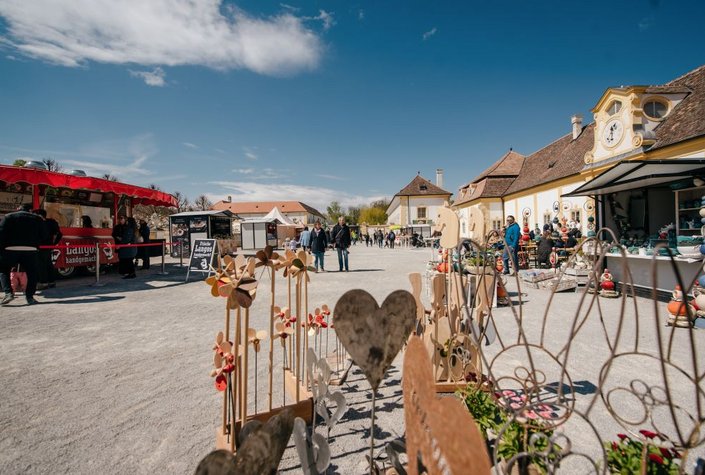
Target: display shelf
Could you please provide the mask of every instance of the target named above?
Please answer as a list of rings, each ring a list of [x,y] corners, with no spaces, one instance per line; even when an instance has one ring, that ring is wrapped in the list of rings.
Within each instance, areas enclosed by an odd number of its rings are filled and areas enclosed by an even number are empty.
[[[705,194],[705,187],[691,187],[679,190],[675,190],[675,222],[676,228],[675,230],[677,235],[684,234],[690,235],[694,232],[700,232],[701,228],[700,226],[691,228],[680,228],[680,216],[691,217],[697,217],[698,224],[700,222],[699,215],[700,207],[693,207],[692,204],[699,203]],[[686,207],[680,207],[681,204],[692,205]]]

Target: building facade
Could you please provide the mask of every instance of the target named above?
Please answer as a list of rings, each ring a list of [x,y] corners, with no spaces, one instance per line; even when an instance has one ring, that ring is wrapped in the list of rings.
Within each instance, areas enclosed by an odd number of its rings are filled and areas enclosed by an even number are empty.
[[[325,224],[325,217],[316,209],[302,202],[296,201],[278,201],[256,202],[236,202],[225,200],[214,204],[211,209],[216,210],[221,210],[226,209],[243,219],[247,219],[260,218],[266,216],[270,211],[276,207],[285,216],[297,224],[304,226],[310,226],[318,220]]]
[[[419,174],[407,185],[394,195],[387,209],[387,225],[404,227],[414,224],[434,224],[439,208],[449,201],[452,194],[442,188],[442,170],[437,170],[436,185],[430,182]]]

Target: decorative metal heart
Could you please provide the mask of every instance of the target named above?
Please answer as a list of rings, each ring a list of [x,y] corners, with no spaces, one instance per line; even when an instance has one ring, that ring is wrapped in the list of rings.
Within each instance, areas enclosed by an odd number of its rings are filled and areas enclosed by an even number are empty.
[[[276,473],[282,456],[290,438],[294,425],[294,414],[289,408],[274,416],[264,425],[250,422],[244,426],[241,436],[243,441],[233,460],[229,460],[222,468],[222,473],[236,473],[242,475],[259,475],[265,473]],[[222,451],[217,451],[210,454],[201,463],[203,464],[209,458]]]
[[[414,298],[408,291],[398,290],[388,295],[380,308],[374,298],[364,290],[355,289],[347,292],[336,302],[333,318],[335,330],[340,340],[354,361],[362,370],[374,390],[377,389],[386,371],[404,344],[415,325],[416,315],[416,303]]]

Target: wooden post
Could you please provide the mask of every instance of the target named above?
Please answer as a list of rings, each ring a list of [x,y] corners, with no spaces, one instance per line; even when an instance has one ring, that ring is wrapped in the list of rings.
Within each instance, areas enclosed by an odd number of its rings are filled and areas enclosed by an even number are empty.
[[[269,371],[268,375],[269,379],[268,394],[268,410],[271,411],[273,406],[272,400],[273,396],[273,372],[274,324],[275,289],[275,284],[276,274],[274,266],[270,266],[271,286],[271,296],[270,319],[270,328],[269,337],[270,341],[269,350]]]
[[[300,369],[301,357],[300,339],[301,323],[301,290],[300,279],[297,279],[296,288],[296,300],[297,318],[295,336],[296,334],[296,345],[295,354],[296,366],[295,379],[296,383],[295,394],[297,404],[300,400],[300,389],[301,373]]]
[[[289,345],[289,352],[288,367],[293,373],[294,369],[293,348],[295,335],[293,333],[290,337]],[[296,310],[292,307],[291,282],[291,276],[290,272],[287,276],[288,284],[288,306],[290,313]],[[298,325],[298,321],[293,323],[295,326]],[[297,315],[297,319],[301,318]]]
[[[234,393],[234,403],[238,401],[238,397],[242,397],[241,385],[242,381],[241,374],[241,367],[240,348],[239,348],[241,341],[241,307],[238,305],[236,316],[236,323],[234,343],[234,353],[237,374],[236,375],[236,387]],[[237,413],[239,418],[241,415],[240,405],[235,404],[233,408],[238,407]],[[235,422],[233,421],[233,427]]]
[[[222,432],[224,436],[226,433],[227,420],[228,400],[228,392],[227,389],[224,393],[223,406],[223,411]],[[229,342],[230,340],[229,332],[230,316],[230,309],[226,298],[225,326],[224,341]]]
[[[302,351],[302,361],[303,369],[302,382],[305,378],[305,387],[308,388],[308,372],[306,371],[307,365],[306,367],[307,351],[309,346],[308,335],[308,322],[309,324],[308,315],[308,281],[306,271],[304,271],[301,278],[304,283],[304,311],[305,317],[304,322],[306,322],[307,327],[304,327],[304,347]]]
[[[245,308],[245,322],[244,327],[245,331],[243,333],[245,341],[241,343],[244,345],[242,380],[243,382],[242,394],[241,398],[242,404],[242,416],[241,420],[243,425],[247,422],[248,402],[248,389],[249,367],[249,343],[248,339],[249,319],[249,308]]]

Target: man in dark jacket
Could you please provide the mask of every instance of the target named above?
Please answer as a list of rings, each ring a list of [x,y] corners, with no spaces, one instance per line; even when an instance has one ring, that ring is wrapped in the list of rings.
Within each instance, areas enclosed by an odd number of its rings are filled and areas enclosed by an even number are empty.
[[[511,254],[512,262],[512,266],[516,273],[518,266],[518,249],[520,233],[520,228],[513,216],[509,215],[507,218],[507,224],[504,238],[505,240],[505,247],[503,255],[504,267],[503,274],[509,274],[509,260]]]
[[[0,223],[0,283],[5,294],[0,304],[6,305],[14,298],[10,281],[11,268],[20,264],[22,271],[26,272],[27,282],[25,293],[28,306],[38,303],[33,297],[36,290],[39,264],[38,249],[44,239],[44,227],[40,217],[30,212],[32,205],[24,204],[18,211],[7,215]]]
[[[55,287],[55,269],[51,257],[52,249],[39,249],[39,284],[37,288],[41,290],[51,287]],[[53,246],[57,245],[61,239],[62,235],[58,222],[52,218],[48,218],[46,210],[39,208],[32,211],[35,214],[41,217],[44,229],[42,245]]]
[[[342,273],[343,269],[347,272],[349,271],[348,262],[348,249],[351,243],[351,237],[350,230],[345,222],[345,217],[340,216],[336,225],[331,232],[332,238],[334,240],[338,255],[339,265],[339,269]]]
[[[326,232],[322,229],[320,221],[315,221],[314,228],[310,233],[310,249],[315,258],[315,263],[316,273],[319,269],[319,262],[321,271],[325,271],[324,266],[324,254],[327,248],[328,242]]]

